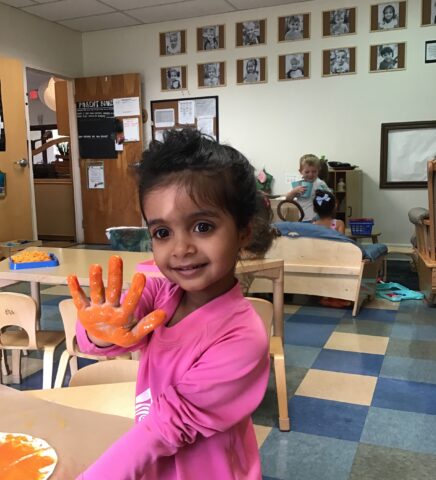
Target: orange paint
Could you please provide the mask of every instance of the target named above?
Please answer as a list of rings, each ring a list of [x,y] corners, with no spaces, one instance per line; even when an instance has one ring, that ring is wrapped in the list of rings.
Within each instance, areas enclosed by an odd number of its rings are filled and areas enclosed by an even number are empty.
[[[87,301],[86,297],[75,276],[68,276],[68,283],[72,297],[77,308],[79,320],[87,331],[93,336],[105,342],[112,343],[124,347],[128,347],[135,344],[165,321],[166,315],[164,311],[158,310],[152,312],[144,318],[137,321],[132,317],[141,297],[142,292],[145,287],[146,279],[143,273],[135,273],[130,288],[120,306],[120,299],[123,273],[122,272],[123,265],[120,256],[112,256],[109,261],[108,287],[105,292],[103,287],[101,269],[100,265],[91,265],[90,270],[90,290],[91,304]]]
[[[0,443],[0,478],[3,480],[42,480],[46,477],[46,473],[40,471],[43,469],[56,463],[56,459],[47,451],[52,449],[41,449],[32,444],[28,437],[23,435],[11,434],[7,434],[4,439],[4,442]]]

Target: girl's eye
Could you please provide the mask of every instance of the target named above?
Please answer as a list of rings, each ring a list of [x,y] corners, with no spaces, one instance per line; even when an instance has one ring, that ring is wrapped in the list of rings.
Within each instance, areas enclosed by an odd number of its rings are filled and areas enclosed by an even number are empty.
[[[198,224],[197,224],[194,229],[195,232],[204,233],[206,233],[212,230],[213,228],[213,226],[208,223],[202,222]]]
[[[160,228],[156,230],[152,233],[153,238],[161,239],[165,238],[169,236],[169,232],[168,229],[162,228]]]

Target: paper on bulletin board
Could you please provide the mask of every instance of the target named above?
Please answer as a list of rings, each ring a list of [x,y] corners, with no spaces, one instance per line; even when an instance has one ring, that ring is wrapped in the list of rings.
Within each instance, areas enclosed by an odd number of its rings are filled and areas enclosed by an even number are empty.
[[[154,126],[157,128],[167,128],[175,126],[175,110],[171,108],[169,109],[159,109],[155,110],[154,115]]]
[[[186,124],[191,125],[195,124],[195,101],[191,100],[184,101],[178,101],[178,123],[186,125]]]
[[[104,174],[104,162],[95,162],[87,166],[88,176],[88,189],[105,189]]]
[[[214,132],[213,125],[214,127],[214,117],[198,117],[197,120],[197,129],[203,133],[203,134],[208,135],[214,138],[216,138]]]
[[[136,117],[132,118],[123,118],[123,133],[125,142],[134,142],[140,140],[139,123],[139,119]]]
[[[155,130],[154,133],[154,138],[156,141],[163,142],[164,139],[163,136],[165,130]]]
[[[215,117],[216,115],[216,106],[215,99],[213,98],[202,98],[204,99],[199,99],[195,100],[195,109],[197,118],[200,117]]]
[[[140,108],[139,97],[127,97],[125,98],[119,98],[113,99],[114,115],[115,117],[130,116],[140,116]]]

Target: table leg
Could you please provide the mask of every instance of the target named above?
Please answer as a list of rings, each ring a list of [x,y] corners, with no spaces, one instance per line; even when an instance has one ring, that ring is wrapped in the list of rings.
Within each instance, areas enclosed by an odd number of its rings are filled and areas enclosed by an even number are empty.
[[[39,331],[40,327],[40,317],[41,309],[40,304],[41,306],[40,291],[40,283],[38,282],[30,282],[30,286],[31,294],[32,298],[35,300],[37,307],[37,328]]]
[[[279,276],[273,279],[273,308],[274,312],[273,325],[273,335],[281,338],[283,343],[284,317],[284,278],[283,269],[280,269],[280,273]]]

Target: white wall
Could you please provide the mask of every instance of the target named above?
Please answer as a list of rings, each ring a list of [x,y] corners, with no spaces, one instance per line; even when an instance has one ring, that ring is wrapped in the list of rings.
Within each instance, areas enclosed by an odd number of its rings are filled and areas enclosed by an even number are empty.
[[[25,67],[31,67],[64,76],[73,78],[82,74],[82,49],[81,34],[42,19],[33,15],[28,14],[0,3],[0,55],[21,59]]]
[[[188,96],[219,95],[220,139],[241,150],[258,169],[264,166],[276,177],[274,191],[280,193],[286,190],[285,173],[296,171],[299,156],[305,153],[325,154],[329,159],[358,165],[363,171],[363,215],[375,217],[376,228],[382,231],[382,241],[391,244],[408,244],[412,230],[408,223],[407,212],[412,206],[426,206],[426,190],[379,190],[380,123],[426,120],[434,120],[436,116],[436,64],[424,64],[424,41],[436,38],[436,27],[420,27],[421,0],[408,0],[407,29],[370,34],[370,6],[375,0],[317,0],[271,8],[99,32],[87,33],[83,37],[84,75],[90,75],[140,72],[144,78],[146,107],[149,112],[150,101],[181,96],[180,92],[160,92],[160,68],[173,65],[188,65],[188,90],[182,94]],[[369,44],[406,41],[406,71],[369,73]],[[357,74],[340,77],[321,77],[321,50],[337,46],[357,46]],[[336,38],[322,38],[321,29],[322,10],[357,5],[357,34]],[[278,82],[278,54],[311,51],[311,79],[292,82]],[[292,43],[277,43],[278,17],[289,14],[311,12],[311,39]],[[236,59],[252,56],[268,56],[268,80],[266,84],[236,86]],[[235,48],[235,23],[239,21],[267,18],[267,45]],[[196,64],[214,60],[227,62],[227,87],[197,89]],[[196,27],[219,23],[226,24],[226,49],[212,52],[196,52]],[[173,29],[187,29],[187,54],[171,57],[159,57],[158,33]],[[150,125],[148,121],[147,130],[149,140]]]

